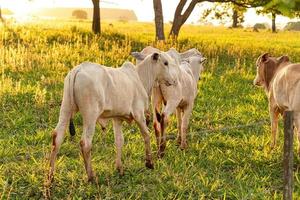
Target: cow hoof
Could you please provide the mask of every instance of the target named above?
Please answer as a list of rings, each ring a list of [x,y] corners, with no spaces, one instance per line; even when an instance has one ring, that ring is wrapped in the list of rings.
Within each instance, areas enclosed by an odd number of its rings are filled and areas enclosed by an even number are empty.
[[[146,161],[145,166],[150,169],[154,169],[154,164],[150,161]]]
[[[187,149],[188,147],[187,143],[182,144],[180,145],[180,149],[183,150]]]
[[[53,180],[53,175],[49,174],[47,180],[48,182],[52,182]]]
[[[49,172],[47,180],[47,184],[51,184],[53,182],[54,178],[54,176],[52,172]]]
[[[44,184],[45,187],[50,187],[52,184],[54,179],[53,176],[52,177],[48,177]]]
[[[120,176],[124,176],[124,172],[123,167],[119,167],[121,168],[117,168],[117,170]]]
[[[180,146],[181,142],[181,138],[179,136],[176,141],[176,145],[179,146]]]
[[[159,159],[163,158],[165,154],[164,152],[160,151],[158,151],[157,156]]]
[[[89,177],[88,178],[88,183],[95,183],[95,177],[93,176]]]
[[[273,150],[274,150],[276,145],[275,144],[271,144],[270,147],[271,152]]]

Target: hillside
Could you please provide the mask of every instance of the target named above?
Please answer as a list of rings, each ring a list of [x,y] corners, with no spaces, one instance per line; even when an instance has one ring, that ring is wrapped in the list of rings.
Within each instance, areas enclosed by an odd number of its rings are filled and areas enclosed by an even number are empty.
[[[87,19],[92,19],[93,13],[93,9],[91,8],[44,8],[42,9],[37,11],[33,13],[32,14],[32,15],[43,18],[62,19],[69,19],[74,18],[73,13],[73,12],[77,10],[84,11],[87,15]],[[137,18],[134,12],[135,11],[123,9],[105,8],[101,8],[100,11],[101,19],[106,20],[128,21],[137,21]]]

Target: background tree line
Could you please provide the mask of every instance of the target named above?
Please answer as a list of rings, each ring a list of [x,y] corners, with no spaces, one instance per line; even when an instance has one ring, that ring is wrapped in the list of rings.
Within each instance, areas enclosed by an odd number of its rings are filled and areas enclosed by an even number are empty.
[[[248,8],[261,8],[256,12],[259,14],[263,14],[268,13],[272,14],[272,32],[276,32],[276,15],[282,15],[290,17],[299,16],[300,4],[300,0],[287,0],[289,1],[281,0],[220,0],[193,0],[188,2],[187,0],[180,0],[176,8],[174,15],[173,22],[169,36],[174,38],[178,37],[180,30],[182,26],[186,21],[194,9],[196,5],[205,2],[211,2],[216,4],[212,9],[205,11],[202,19],[206,17],[213,12],[216,19],[221,19],[228,16],[228,11],[232,9],[232,17],[231,15],[232,23],[232,28],[237,28],[243,21],[243,15]],[[164,34],[163,19],[163,13],[161,4],[161,0],[153,0],[154,10],[155,15],[156,33],[156,40],[164,40],[165,38]],[[187,8],[184,10],[185,6]]]
[[[257,8],[257,14],[271,14],[272,22],[272,32],[276,32],[276,17],[279,15],[290,17],[298,17],[300,12],[300,0],[189,0],[180,0],[174,12],[173,22],[171,29],[169,33],[169,37],[173,38],[177,38],[179,34],[181,28],[187,20],[196,6],[204,2],[209,2],[214,3],[213,7],[204,11],[200,20],[204,20],[209,17],[216,19],[221,20],[225,18],[230,18],[232,22],[232,28],[236,28],[240,26],[244,19],[243,15],[247,10],[249,8]],[[155,19],[155,24],[156,36],[155,36],[157,40],[165,40],[163,15],[162,2],[161,0],[153,0],[153,7]],[[92,0],[93,6],[93,14],[92,29],[95,34],[101,34],[100,11],[100,0]],[[1,6],[0,8],[0,21],[5,22],[1,14]],[[101,2],[108,2],[110,1],[101,0]]]
[[[281,15],[291,17],[298,16],[300,8],[300,0],[232,0],[190,0],[192,1],[184,0],[180,0],[175,10],[173,20],[172,26],[168,37],[177,38],[181,28],[186,21],[189,17],[194,9],[196,5],[205,2],[211,2],[215,4],[213,8],[205,11],[202,17],[202,21],[204,19],[213,13],[215,19],[222,19],[226,17],[231,17],[232,21],[232,28],[237,28],[243,21],[243,15],[247,10],[249,8],[259,8],[257,11],[258,14],[271,14],[272,18],[272,32],[276,32],[276,16]],[[153,5],[155,20],[156,40],[165,40],[163,15],[162,2],[161,0],[153,0]],[[100,18],[100,11],[99,7],[100,3],[100,0],[92,0],[94,7],[93,23],[92,28],[94,33],[101,33]],[[227,15],[231,9],[232,16]]]

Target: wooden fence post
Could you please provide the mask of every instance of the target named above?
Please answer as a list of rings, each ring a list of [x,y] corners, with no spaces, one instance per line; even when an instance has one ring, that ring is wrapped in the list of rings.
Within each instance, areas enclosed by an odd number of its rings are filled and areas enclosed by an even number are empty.
[[[283,160],[284,174],[283,179],[284,184],[283,191],[283,199],[286,200],[292,200],[293,188],[293,112],[291,111],[285,111],[284,114],[284,149]]]

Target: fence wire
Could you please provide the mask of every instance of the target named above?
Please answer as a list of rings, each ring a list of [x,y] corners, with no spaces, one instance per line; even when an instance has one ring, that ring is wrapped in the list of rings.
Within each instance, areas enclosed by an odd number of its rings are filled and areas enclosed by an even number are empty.
[[[197,131],[188,132],[186,137],[195,138],[202,137],[200,138],[206,137],[212,134],[212,133],[227,132],[233,130],[239,130],[248,129],[252,127],[260,127],[264,125],[269,124],[269,119],[264,119],[256,121],[250,123],[232,126],[227,126],[218,128],[206,129],[201,129]],[[129,139],[125,140],[125,144],[134,143],[139,143],[144,141],[142,140],[144,139],[140,138],[136,140],[131,140],[134,138]],[[177,136],[177,134],[173,133],[166,133],[167,140],[175,140]]]
[[[208,129],[203,129],[196,131],[189,132],[187,133],[187,137],[192,138],[202,138],[210,136],[214,133],[226,132],[234,130],[239,130],[248,129],[252,127],[254,127],[258,128],[269,123],[269,119],[263,119],[257,121],[246,124],[237,125],[233,126],[227,126],[218,128]],[[124,145],[128,144],[132,145],[144,143],[142,137],[128,138],[130,137],[123,137],[125,138]],[[25,159],[23,154],[21,154],[13,158],[0,158],[0,164],[2,164],[12,160],[19,161]],[[106,134],[111,134],[112,129],[108,129],[105,135],[100,142],[101,143],[106,146],[107,145],[113,145],[106,139],[108,139]],[[45,157],[45,156],[44,152],[34,152],[32,156],[36,159]],[[177,134],[173,133],[166,133],[167,140],[175,140],[177,136]],[[133,128],[131,132],[139,132],[139,129],[133,130]],[[72,140],[73,143],[77,140]],[[68,140],[69,139],[65,138],[65,143],[67,139]],[[95,144],[95,140],[93,143]],[[28,154],[27,157],[29,156],[30,157]],[[152,130],[151,133],[152,135]]]

